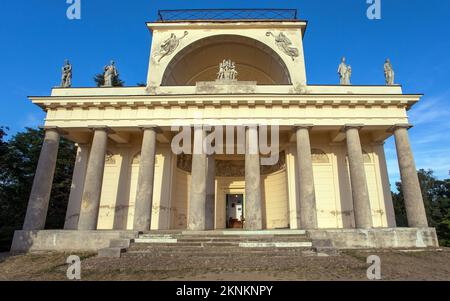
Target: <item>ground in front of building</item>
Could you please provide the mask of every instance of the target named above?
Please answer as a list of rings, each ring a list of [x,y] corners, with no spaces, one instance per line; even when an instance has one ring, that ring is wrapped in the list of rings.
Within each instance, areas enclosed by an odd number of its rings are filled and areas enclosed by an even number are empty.
[[[200,254],[196,255],[147,253],[126,255],[121,258],[100,258],[92,253],[77,254],[82,259],[81,268],[81,274],[82,280],[181,280],[228,281],[233,280],[254,281],[303,280],[367,280],[366,271],[369,266],[366,262],[368,255],[378,255],[381,259],[382,280],[450,280],[450,248],[443,248],[438,251],[432,250],[427,251],[413,250],[341,251],[338,256],[319,256],[305,252],[299,255],[289,254],[275,251],[265,252],[247,251],[231,256],[208,254]],[[21,255],[0,254],[0,280],[67,280],[66,273],[68,266],[66,262],[67,257],[72,254],[64,253],[46,252]]]

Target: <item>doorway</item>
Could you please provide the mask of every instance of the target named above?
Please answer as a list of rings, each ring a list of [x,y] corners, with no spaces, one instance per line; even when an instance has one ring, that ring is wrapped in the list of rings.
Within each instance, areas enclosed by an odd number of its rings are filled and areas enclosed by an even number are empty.
[[[244,224],[245,217],[244,212],[244,194],[226,194],[226,225],[227,229],[242,229]]]

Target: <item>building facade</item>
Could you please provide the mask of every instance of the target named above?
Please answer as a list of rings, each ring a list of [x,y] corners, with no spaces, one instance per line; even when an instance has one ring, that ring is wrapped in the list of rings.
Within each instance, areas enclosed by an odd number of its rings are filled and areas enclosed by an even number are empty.
[[[407,111],[420,100],[421,94],[404,94],[400,85],[361,86],[349,85],[314,85],[307,82],[303,45],[307,22],[295,18],[271,19],[186,20],[162,20],[146,24],[152,35],[147,85],[142,87],[54,88],[48,97],[31,97],[32,102],[47,112],[45,127],[46,133],[24,226],[25,232],[44,229],[59,141],[61,135],[79,145],[65,225],[65,230],[205,230],[239,228],[250,230],[273,229],[394,229],[396,225],[384,150],[384,141],[394,134],[410,228],[428,228],[427,220],[408,136],[409,123]],[[223,128],[224,136],[215,135],[216,153],[195,152],[194,148],[218,128]],[[268,153],[260,147],[268,134],[267,145],[279,160],[268,165],[260,164]],[[179,140],[181,129],[189,132],[182,145]],[[174,145],[183,147],[184,153],[174,152]],[[221,64],[232,66],[229,74]],[[194,143],[187,148],[186,141]]]

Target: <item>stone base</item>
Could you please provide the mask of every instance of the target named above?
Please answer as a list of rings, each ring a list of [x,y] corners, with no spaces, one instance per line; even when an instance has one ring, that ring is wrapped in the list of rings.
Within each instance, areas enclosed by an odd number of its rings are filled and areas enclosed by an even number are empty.
[[[257,82],[251,81],[224,80],[215,80],[217,81],[203,82],[196,82],[196,94],[230,94],[255,93],[257,84]]]
[[[304,231],[300,230],[274,230],[252,231],[225,231],[221,230],[211,231],[176,231],[180,236],[191,235],[199,236],[206,235],[229,236],[234,235],[243,236],[268,236],[275,235],[279,236],[306,235],[315,244],[320,241],[330,241],[332,245],[327,247],[339,249],[363,249],[420,248],[435,248],[439,247],[437,236],[434,228],[379,228],[370,230],[360,229],[325,229]],[[64,230],[46,230],[42,231],[15,231],[11,252],[16,253],[35,251],[87,251],[96,252],[101,249],[114,247],[121,248],[129,247],[129,240],[140,237],[137,231],[118,231],[110,230],[88,231]],[[152,233],[161,234],[166,232],[153,231]]]
[[[374,229],[347,229],[319,230],[312,230],[306,231],[312,240],[331,240],[335,248],[340,249],[367,249],[414,248],[437,248],[439,245],[435,228],[378,228]]]
[[[118,239],[132,239],[138,236],[138,232],[132,231],[112,231],[108,230],[90,231],[64,230],[45,230],[41,231],[16,231],[14,235],[13,242],[11,248],[11,252],[18,253],[33,251],[92,251],[96,252],[101,249],[110,247],[110,241]]]

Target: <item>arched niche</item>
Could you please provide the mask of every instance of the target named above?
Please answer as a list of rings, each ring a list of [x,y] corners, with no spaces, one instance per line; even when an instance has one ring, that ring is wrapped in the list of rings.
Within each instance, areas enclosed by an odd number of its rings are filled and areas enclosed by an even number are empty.
[[[242,36],[234,35],[216,35],[196,41],[179,51],[170,62],[165,70],[161,85],[164,86],[195,86],[198,81],[214,81],[217,77],[218,68],[223,59],[230,59],[236,63],[236,69],[239,73],[238,78],[239,81],[256,81],[258,85],[291,85],[291,78],[286,65],[277,53],[267,45],[254,39]]]

